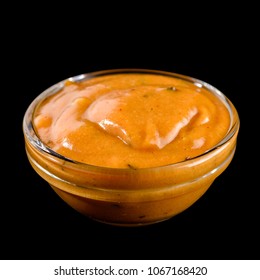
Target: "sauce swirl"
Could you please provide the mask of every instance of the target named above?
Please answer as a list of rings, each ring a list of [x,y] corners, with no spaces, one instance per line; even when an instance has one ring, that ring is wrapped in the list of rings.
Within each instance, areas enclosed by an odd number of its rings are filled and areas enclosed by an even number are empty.
[[[154,74],[130,73],[126,74],[111,74],[100,77],[96,77],[80,82],[67,81],[60,91],[42,101],[34,111],[34,129],[43,143],[58,153],[73,160],[93,165],[117,168],[141,168],[161,166],[171,164],[195,157],[214,147],[227,134],[230,124],[230,115],[228,109],[222,101],[205,87],[177,78]]]

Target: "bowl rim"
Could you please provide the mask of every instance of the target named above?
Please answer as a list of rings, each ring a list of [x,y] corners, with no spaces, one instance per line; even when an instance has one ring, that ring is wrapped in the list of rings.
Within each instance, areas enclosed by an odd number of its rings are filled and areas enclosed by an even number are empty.
[[[228,97],[216,87],[202,80],[190,76],[168,71],[156,70],[157,69],[134,68],[118,68],[114,69],[110,69],[80,74],[66,78],[58,82],[47,88],[38,95],[32,101],[27,108],[24,115],[22,125],[24,136],[34,148],[59,160],[62,160],[78,166],[94,170],[103,170],[107,172],[116,170],[126,172],[154,170],[159,168],[176,167],[201,158],[206,155],[213,152],[221,147],[228,142],[231,138],[237,134],[240,126],[240,119],[236,108]],[[229,111],[230,117],[230,127],[224,138],[223,138],[215,145],[203,153],[191,158],[185,159],[185,160],[167,164],[150,167],[132,168],[127,167],[123,168],[100,166],[77,161],[62,155],[56,152],[43,143],[37,135],[32,124],[33,112],[38,103],[47,97],[56,93],[63,88],[64,88],[67,81],[77,82],[79,83],[86,80],[111,74],[125,74],[128,73],[132,73],[153,74],[169,76],[191,82],[199,88],[204,88],[208,90],[220,99]]]

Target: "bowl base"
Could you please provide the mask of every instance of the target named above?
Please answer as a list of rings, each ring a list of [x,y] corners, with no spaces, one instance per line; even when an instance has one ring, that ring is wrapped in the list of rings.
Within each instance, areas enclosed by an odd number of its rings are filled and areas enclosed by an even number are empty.
[[[159,220],[149,222],[133,223],[126,223],[114,222],[110,222],[98,219],[92,217],[88,217],[94,221],[108,225],[120,227],[140,227],[152,225],[157,224],[163,222],[172,218],[173,217],[170,217]]]
[[[143,223],[129,223],[131,224],[123,223],[118,223],[108,222],[92,218],[91,218],[92,220],[97,222],[100,223],[112,226],[123,227],[141,227],[148,226],[156,224],[169,220],[171,218],[168,218],[156,221]]]

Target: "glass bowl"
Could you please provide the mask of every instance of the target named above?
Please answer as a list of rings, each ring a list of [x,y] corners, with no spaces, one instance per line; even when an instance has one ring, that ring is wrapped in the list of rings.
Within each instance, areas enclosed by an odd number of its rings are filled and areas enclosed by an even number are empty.
[[[62,200],[81,214],[98,221],[119,226],[137,226],[146,225],[166,220],[182,212],[196,202],[207,190],[213,182],[228,166],[234,156],[239,128],[239,117],[235,107],[227,97],[215,87],[203,81],[188,76],[156,70],[136,69],[115,69],[78,75],[62,81],[50,87],[36,97],[29,106],[25,113],[23,121],[23,129],[26,153],[30,164],[40,177],[46,181]],[[56,93],[64,87],[67,81],[73,81],[79,83],[88,79],[116,73],[146,73],[159,74],[185,80],[192,83],[200,88],[204,87],[221,100],[228,110],[230,115],[230,127],[224,138],[209,150],[198,156],[179,162],[162,166],[136,169],[132,168],[111,168],[81,163],[57,153],[43,143],[34,130],[33,123],[34,111],[38,104],[47,97]]]

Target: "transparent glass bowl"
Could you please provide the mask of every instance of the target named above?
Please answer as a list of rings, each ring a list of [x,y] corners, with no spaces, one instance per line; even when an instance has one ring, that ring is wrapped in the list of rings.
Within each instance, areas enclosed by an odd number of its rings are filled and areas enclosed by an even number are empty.
[[[199,199],[207,190],[213,182],[229,165],[235,153],[238,132],[240,123],[236,108],[226,96],[213,86],[194,78],[178,74],[155,70],[137,69],[117,69],[83,74],[69,78],[54,85],[43,92],[35,98],[26,111],[23,120],[23,130],[25,142],[25,147],[29,162],[33,168],[52,188],[66,203],[79,212],[91,218],[101,222],[121,226],[137,226],[155,223],[171,218],[189,207]],[[205,87],[221,100],[229,110],[231,122],[230,129],[224,138],[215,146],[207,152],[196,157],[185,161],[164,166],[139,169],[119,169],[95,166],[77,162],[58,154],[43,144],[34,131],[32,121],[34,110],[39,102],[63,88],[67,80],[79,82],[95,77],[114,73],[149,73],[166,75],[190,81],[199,87]]]

